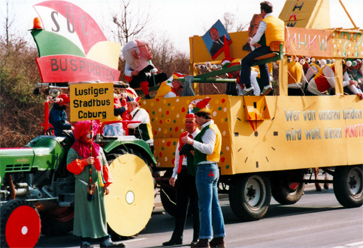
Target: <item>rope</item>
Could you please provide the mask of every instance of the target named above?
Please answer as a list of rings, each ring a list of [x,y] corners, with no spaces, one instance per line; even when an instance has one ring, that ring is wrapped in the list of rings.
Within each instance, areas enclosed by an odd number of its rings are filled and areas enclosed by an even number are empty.
[[[177,204],[173,201],[171,199],[167,193],[162,189],[161,190],[172,204],[175,205]]]

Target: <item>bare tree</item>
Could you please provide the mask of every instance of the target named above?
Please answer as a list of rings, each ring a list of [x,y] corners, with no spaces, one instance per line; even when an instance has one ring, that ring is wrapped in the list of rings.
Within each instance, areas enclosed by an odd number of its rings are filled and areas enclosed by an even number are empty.
[[[223,17],[224,23],[224,27],[226,28],[227,32],[237,32],[242,31],[250,24],[245,24],[237,23],[235,22],[236,18],[235,14],[229,12],[225,12]]]
[[[5,9],[4,20],[2,24],[3,28],[4,31],[5,29],[5,35],[4,33],[5,38],[4,39],[6,46],[7,47],[9,47],[11,40],[11,29],[14,23],[15,18],[15,14],[11,14],[12,10],[11,12],[10,6],[9,4],[10,0],[6,0],[6,5]]]
[[[132,6],[130,6],[131,0],[122,0],[122,2],[120,5],[121,9],[120,9],[119,13],[113,15],[113,22],[116,24],[117,28],[116,32],[113,31],[117,38],[118,42],[122,45],[128,42],[128,41],[136,36],[146,28],[149,21],[149,13],[144,13],[140,11],[137,11],[137,15],[132,9]]]

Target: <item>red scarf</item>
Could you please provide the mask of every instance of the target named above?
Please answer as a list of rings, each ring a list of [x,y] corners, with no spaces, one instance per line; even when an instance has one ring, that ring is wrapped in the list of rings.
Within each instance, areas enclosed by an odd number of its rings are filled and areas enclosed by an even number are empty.
[[[184,143],[181,142],[181,138],[187,136],[188,136],[188,137],[193,139],[193,137],[190,133],[189,135],[187,130],[186,132],[182,133],[180,137],[179,138],[179,149],[178,147],[179,152],[180,152],[184,144]],[[179,158],[179,165],[177,173],[180,173],[181,172],[182,164],[184,157],[188,157],[185,155],[180,155]]]
[[[72,147],[78,154],[84,158],[88,158],[90,155],[90,143],[88,143],[82,138],[81,138],[75,142],[72,146]],[[94,165],[97,171],[101,171],[101,163],[98,157],[100,154],[100,146],[96,143],[92,141],[92,155],[95,159],[95,163]]]

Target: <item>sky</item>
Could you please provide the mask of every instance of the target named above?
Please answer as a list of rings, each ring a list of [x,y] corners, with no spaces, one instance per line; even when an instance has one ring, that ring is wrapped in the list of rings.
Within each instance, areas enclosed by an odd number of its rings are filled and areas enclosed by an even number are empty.
[[[226,12],[234,14],[236,24],[248,24],[254,13],[260,13],[259,4],[262,0],[258,1],[244,0],[142,0],[130,0],[130,6],[135,16],[149,14],[150,23],[149,21],[148,31],[156,33],[156,37],[164,37],[173,43],[176,49],[183,52],[189,53],[189,37],[196,35],[203,36],[208,29],[219,19],[223,22],[223,17]],[[112,16],[118,12],[120,4],[123,0],[67,0],[77,5],[90,14],[99,25],[109,39],[112,40],[111,30],[113,30]],[[14,16],[14,22],[12,32],[32,42],[32,39],[29,31],[33,24],[33,18],[38,16],[35,10],[32,6],[44,0],[9,0],[10,16]],[[331,27],[353,28],[353,26],[338,0],[330,0],[330,9]],[[363,6],[363,0],[342,0],[343,3],[357,27],[363,28],[363,18],[360,17]],[[278,17],[284,5],[285,0],[269,0],[274,6],[273,14]],[[1,25],[0,34],[3,35],[4,29],[5,4],[7,0],[0,0],[0,23]]]

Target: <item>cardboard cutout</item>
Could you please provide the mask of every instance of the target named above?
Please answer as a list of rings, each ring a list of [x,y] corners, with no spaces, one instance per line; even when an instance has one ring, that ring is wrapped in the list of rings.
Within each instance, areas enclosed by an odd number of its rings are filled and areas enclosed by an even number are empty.
[[[220,54],[223,52],[225,53],[225,57],[229,57],[229,44],[232,42],[230,37],[222,23],[218,20],[206,33],[202,38],[213,60]]]

